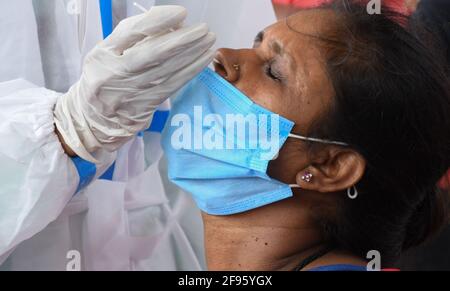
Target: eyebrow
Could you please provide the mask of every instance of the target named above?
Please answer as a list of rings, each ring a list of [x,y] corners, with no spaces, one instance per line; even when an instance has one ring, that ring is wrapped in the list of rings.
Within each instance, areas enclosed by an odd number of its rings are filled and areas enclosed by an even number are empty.
[[[279,43],[281,42],[274,40],[276,41],[271,42],[270,44],[270,48],[278,55],[282,57],[284,56],[288,56],[289,62],[290,62],[292,67],[295,68],[296,64],[295,59],[293,58],[288,54],[284,52],[283,45]],[[259,43],[263,42],[265,35],[265,31],[261,31],[256,35],[255,39],[255,43]]]
[[[282,56],[284,55],[284,50],[282,45],[277,41],[273,41],[270,45],[270,46],[275,53]]]
[[[256,36],[254,41],[257,42],[262,42],[264,38],[264,33],[265,35],[264,31],[260,31]]]
[[[277,41],[275,41],[270,44],[271,49],[275,51],[276,54],[282,55],[284,51],[283,50],[282,45]],[[264,31],[260,31],[256,36],[254,41],[255,43],[259,43],[263,42],[265,34],[265,32]]]

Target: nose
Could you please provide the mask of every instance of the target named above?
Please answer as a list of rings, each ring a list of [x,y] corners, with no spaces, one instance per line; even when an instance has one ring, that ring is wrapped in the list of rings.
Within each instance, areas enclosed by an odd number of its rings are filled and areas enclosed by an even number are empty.
[[[224,48],[218,50],[214,62],[214,67],[216,72],[222,77],[231,83],[237,82],[240,76],[241,70],[241,65],[239,61],[239,54],[238,50],[228,49]]]

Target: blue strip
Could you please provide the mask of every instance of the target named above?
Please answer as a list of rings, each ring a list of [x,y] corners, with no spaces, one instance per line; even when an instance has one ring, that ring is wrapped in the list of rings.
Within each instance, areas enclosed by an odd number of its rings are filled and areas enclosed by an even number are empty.
[[[114,173],[115,167],[115,163],[113,163],[111,167],[98,179],[112,181]]]
[[[145,131],[152,132],[160,133],[162,132],[169,117],[170,113],[170,111],[156,111],[151,124],[150,128]],[[114,173],[115,167],[115,163],[98,179],[112,181]],[[143,132],[139,132],[137,136],[139,137],[143,137]]]
[[[326,271],[331,272],[335,271],[356,272],[365,272],[367,271],[367,267],[353,265],[345,264],[335,264],[337,265],[332,265],[317,267],[310,270],[308,271],[315,272],[324,272]]]
[[[80,179],[79,184],[75,193],[75,194],[82,190],[83,189],[90,183],[91,183],[96,173],[96,168],[95,164],[92,163],[84,160],[78,157],[74,157],[76,158],[72,158],[72,160],[77,170]]]
[[[113,29],[113,23],[112,4],[112,0],[99,0],[101,17],[103,34],[103,37],[106,38],[112,33]]]
[[[112,4],[112,0],[99,0],[101,17],[103,36],[105,38],[106,38],[112,33],[113,29],[113,19]],[[99,179],[112,181],[113,176],[115,167],[115,162]]]
[[[150,128],[145,131],[160,133],[162,132],[169,117],[170,111],[156,111],[151,124]]]

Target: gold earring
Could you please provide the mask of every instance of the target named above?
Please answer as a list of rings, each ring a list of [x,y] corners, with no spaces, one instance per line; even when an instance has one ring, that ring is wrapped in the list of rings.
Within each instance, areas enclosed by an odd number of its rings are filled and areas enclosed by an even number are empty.
[[[233,65],[233,66],[236,71],[239,71],[240,69],[240,65],[236,64]]]

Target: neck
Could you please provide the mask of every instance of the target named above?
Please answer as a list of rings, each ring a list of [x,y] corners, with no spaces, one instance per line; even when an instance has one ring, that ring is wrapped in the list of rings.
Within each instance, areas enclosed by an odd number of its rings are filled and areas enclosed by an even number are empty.
[[[306,258],[323,249],[326,245],[317,229],[303,225],[291,226],[281,219],[274,220],[270,214],[265,213],[264,217],[256,217],[253,213],[222,217],[203,215],[205,230],[205,244],[207,261],[209,270],[250,270],[254,271],[283,270],[293,270]]]
[[[227,216],[211,216],[203,213],[205,233],[205,246],[208,268],[212,271],[238,271],[242,270],[261,271],[292,271],[304,260],[327,247],[327,243],[322,237],[319,230],[307,217],[305,210],[297,208],[293,211],[281,203],[279,203],[242,214]],[[345,264],[366,265],[363,260],[348,253],[333,250],[308,265],[305,269],[326,265]]]

